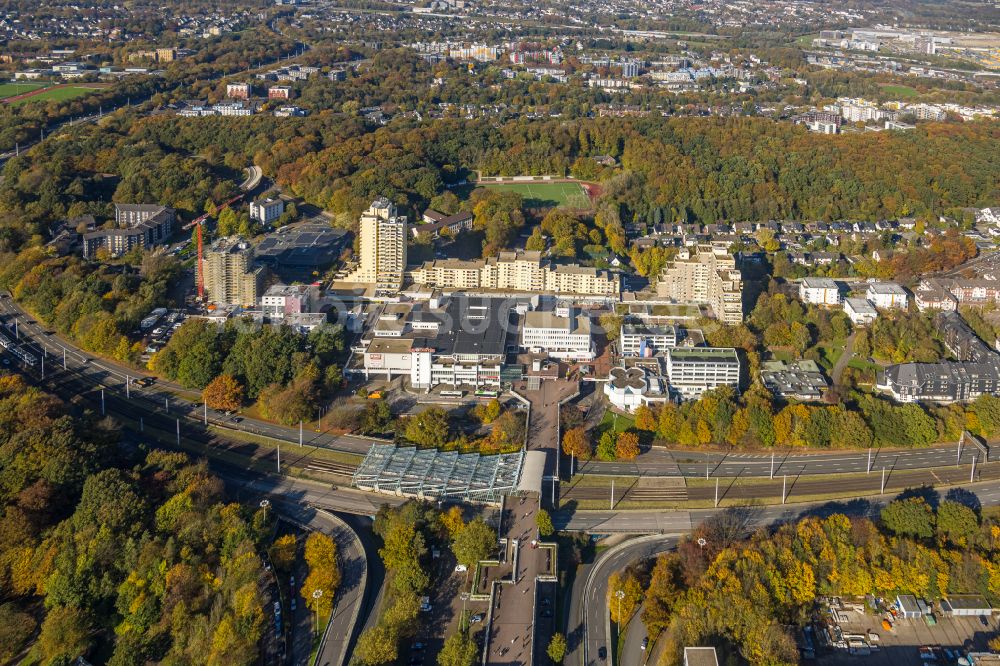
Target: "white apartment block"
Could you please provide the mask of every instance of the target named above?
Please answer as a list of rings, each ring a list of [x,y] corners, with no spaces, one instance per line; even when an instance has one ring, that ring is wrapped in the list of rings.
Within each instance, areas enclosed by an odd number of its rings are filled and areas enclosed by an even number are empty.
[[[727,324],[740,324],[743,318],[742,293],[742,277],[740,271],[736,269],[735,260],[726,247],[702,244],[693,249],[682,248],[675,259],[666,265],[661,273],[657,285],[657,295],[682,303],[707,304],[711,306],[717,318]]]
[[[674,348],[667,351],[667,372],[671,387],[685,399],[697,399],[704,392],[726,384],[738,389],[740,376],[740,362],[736,350],[732,348]]]
[[[648,326],[641,324],[633,324],[627,323],[622,325],[619,342],[619,352],[624,357],[651,356],[655,354],[677,346],[678,338],[678,332],[676,327],[671,325],[659,326]]]
[[[799,299],[805,303],[826,306],[835,306],[841,304],[841,297],[836,281],[830,278],[814,277],[808,277],[802,279],[799,284]]]
[[[260,200],[253,201],[250,206],[250,215],[251,219],[259,221],[263,224],[268,225],[279,219],[284,212],[285,206],[284,200],[277,198],[268,198]]]
[[[895,283],[885,282],[880,283],[873,283],[869,285],[866,291],[866,297],[876,308],[885,309],[906,309],[908,305],[908,295],[904,288]]]
[[[595,357],[590,320],[586,315],[569,312],[562,314],[550,311],[530,311],[525,313],[521,328],[521,346],[534,353],[545,353],[551,357],[560,359],[588,361]]]
[[[852,323],[857,326],[866,326],[872,324],[877,318],[878,314],[875,308],[868,299],[859,297],[852,297],[844,299],[844,311],[848,316]]]
[[[495,258],[474,261],[442,260],[427,262],[411,272],[410,276],[414,283],[442,289],[476,289],[604,295],[617,295],[620,291],[620,276],[612,271],[574,265],[557,265],[542,259],[542,253],[538,251],[503,251]]]
[[[397,215],[396,206],[387,199],[380,197],[374,201],[366,212],[362,214],[359,227],[360,255],[358,268],[348,277],[348,281],[375,285],[375,296],[390,296],[396,294],[402,285],[406,265],[407,243],[407,216]]]

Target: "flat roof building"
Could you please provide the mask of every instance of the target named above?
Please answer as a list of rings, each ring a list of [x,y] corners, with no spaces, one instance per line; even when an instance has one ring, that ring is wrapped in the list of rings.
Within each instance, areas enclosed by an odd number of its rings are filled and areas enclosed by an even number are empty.
[[[502,251],[497,256],[484,260],[464,261],[449,259],[426,262],[409,274],[414,283],[442,289],[451,289],[540,292],[615,296],[620,293],[620,276],[612,271],[573,264],[561,265],[543,259],[540,251]]]
[[[696,399],[705,391],[726,385],[738,390],[740,374],[740,361],[735,348],[672,348],[667,351],[667,374],[672,388],[684,399]]]
[[[801,280],[799,284],[799,298],[805,303],[827,306],[834,306],[840,304],[841,300],[838,286],[835,280],[830,278],[818,277],[806,277]]]
[[[871,325],[877,319],[878,313],[874,306],[866,298],[858,297],[849,297],[844,300],[844,311],[848,316],[852,323],[857,326],[864,325]]]
[[[265,225],[270,225],[284,213],[285,207],[285,201],[279,197],[274,198],[259,199],[250,203],[250,215],[251,219],[256,220]]]
[[[719,666],[716,651],[714,647],[684,647],[684,666]]]
[[[876,308],[887,309],[906,309],[908,305],[908,294],[904,288],[898,284],[890,282],[871,283],[866,290],[866,297]]]
[[[817,401],[822,399],[823,394],[828,387],[828,383],[817,364],[813,360],[805,359],[791,362],[776,360],[764,362],[761,366],[761,382],[775,397],[783,399],[794,399],[802,401]]]
[[[563,315],[550,311],[528,311],[524,316],[521,325],[521,346],[533,353],[545,353],[551,357],[561,359],[584,361],[592,360],[595,356],[592,338],[591,321],[587,315],[570,312]]]
[[[438,385],[500,388],[500,370],[508,350],[508,333],[513,329],[511,304],[502,299],[451,297],[446,299],[435,298],[428,302],[389,304],[384,307],[373,327],[362,336],[362,341],[345,368],[346,373],[363,375],[367,379],[383,377],[387,380],[400,376],[408,378],[413,387],[428,389]]]
[[[316,279],[325,270],[335,262],[346,245],[349,235],[345,230],[333,228],[323,223],[306,223],[286,226],[265,236],[255,249],[255,258],[258,263],[266,266],[285,281]]]

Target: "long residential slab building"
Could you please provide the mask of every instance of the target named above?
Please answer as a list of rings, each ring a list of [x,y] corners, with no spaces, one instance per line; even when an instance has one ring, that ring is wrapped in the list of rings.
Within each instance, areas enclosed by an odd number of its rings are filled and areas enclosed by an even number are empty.
[[[498,256],[483,260],[472,260],[468,261],[449,259],[430,261],[409,272],[413,283],[441,289],[509,291],[523,292],[617,296],[621,292],[620,277],[616,272],[573,264],[561,265],[543,259],[541,251],[502,251]]]

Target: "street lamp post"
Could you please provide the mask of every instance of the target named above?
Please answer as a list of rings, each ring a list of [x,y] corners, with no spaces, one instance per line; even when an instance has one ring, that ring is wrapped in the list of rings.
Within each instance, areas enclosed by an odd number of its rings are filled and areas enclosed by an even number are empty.
[[[264,518],[266,523],[267,511],[270,505],[270,501],[266,498],[261,500],[259,504],[260,508],[264,511]]]
[[[314,608],[316,620],[316,627],[315,631],[318,635],[319,631],[318,620],[319,605],[319,601],[323,594],[323,591],[319,589],[315,589],[312,593],[312,597],[315,601],[314,602]]]
[[[622,619],[623,621],[621,607],[621,603],[625,596],[624,590],[618,590],[615,594],[618,601],[618,624],[619,628],[623,624]]]

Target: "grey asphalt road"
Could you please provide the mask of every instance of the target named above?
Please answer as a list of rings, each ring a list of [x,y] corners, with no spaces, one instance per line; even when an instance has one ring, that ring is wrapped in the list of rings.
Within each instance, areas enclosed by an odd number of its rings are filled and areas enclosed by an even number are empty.
[[[620,666],[645,666],[650,653],[648,649],[642,649],[642,641],[649,635],[642,620],[642,613],[645,605],[642,604],[628,624],[621,652],[621,658],[619,662]]]
[[[601,553],[585,571],[578,571],[571,598],[567,630],[569,649],[564,663],[588,666],[601,666],[610,663],[611,640],[608,631],[609,618],[607,602],[608,582],[610,575],[636,561],[649,558],[674,548],[680,536],[675,534],[638,537],[617,545]],[[606,657],[601,660],[602,648]],[[621,662],[633,666],[630,662]]]
[[[869,461],[869,451],[805,452],[748,453],[730,453],[656,449],[646,452],[633,462],[607,463],[591,461],[578,467],[578,472],[625,476],[756,477],[786,474],[834,474],[865,471],[886,465],[897,470],[968,464],[977,456],[982,461],[982,452],[967,446],[960,453],[956,445],[941,445],[918,450],[892,449],[873,450]],[[48,356],[46,367],[51,370],[62,366],[64,349],[67,367],[81,372],[107,387],[124,395],[126,379],[139,374],[111,361],[96,358],[56,335],[46,336],[44,330],[21,311],[10,298],[0,298],[0,312],[6,326],[17,316],[21,339],[39,354],[44,348]],[[182,389],[160,379],[149,388],[132,387],[127,392],[137,406],[156,409],[168,404],[171,412],[180,417],[203,420],[206,414],[202,406],[181,400],[166,388]],[[207,419],[212,423],[293,443],[299,443],[299,430],[246,418],[237,423],[222,413],[207,410]],[[371,446],[374,439],[350,435],[336,436],[314,432],[315,423],[308,423],[302,429],[302,444],[363,455]]]

